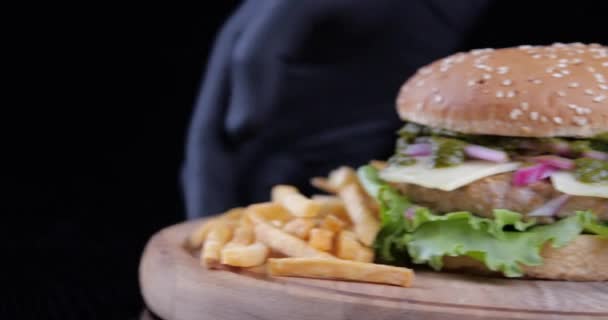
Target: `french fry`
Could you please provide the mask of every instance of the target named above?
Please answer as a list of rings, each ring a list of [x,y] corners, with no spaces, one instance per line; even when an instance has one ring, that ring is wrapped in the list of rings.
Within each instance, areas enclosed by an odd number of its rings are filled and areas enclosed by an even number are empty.
[[[293,186],[287,185],[277,185],[272,188],[271,193],[271,200],[274,202],[278,202],[280,203],[283,198],[287,195],[292,194],[299,194],[299,192],[297,188]]]
[[[219,221],[209,232],[203,245],[203,249],[201,253],[201,263],[208,268],[215,268],[220,261],[222,248],[230,239],[232,235],[232,231],[230,225],[225,221]]]
[[[333,193],[333,194],[337,193],[338,189],[330,183],[328,179],[324,177],[313,177],[310,181],[311,185],[320,190],[324,191],[328,193]]]
[[[327,252],[331,251],[333,246],[333,242],[334,232],[329,230],[317,228],[312,228],[310,232],[308,243],[310,246],[318,250]]]
[[[339,197],[335,196],[321,195],[313,195],[312,200],[320,205],[320,209],[319,216],[325,216],[329,214],[334,214],[345,222],[349,222],[350,220],[343,201]]]
[[[269,254],[269,248],[261,243],[257,242],[249,245],[231,244],[225,246],[221,252],[221,263],[224,264],[237,267],[255,267],[264,264]]]
[[[284,231],[301,239],[307,239],[311,230],[315,227],[316,223],[315,219],[307,218],[295,218],[283,226]]]
[[[217,216],[206,221],[199,226],[195,231],[191,233],[188,239],[188,247],[191,249],[195,249],[200,248],[208,234],[210,230],[214,228],[218,221],[227,221],[236,222],[240,219],[244,212],[243,208],[235,208],[230,210],[223,214]]]
[[[298,193],[291,193],[283,196],[280,203],[294,216],[299,217],[309,217],[307,218],[315,217],[319,214],[320,210],[320,205]]]
[[[328,179],[329,184],[335,189],[339,191],[340,190],[348,185],[353,184],[359,184],[358,178],[354,169],[346,166],[343,166],[330,172]]]
[[[363,262],[373,262],[374,258],[374,253],[371,249],[362,245],[357,239],[355,234],[350,231],[344,230],[337,235],[335,254],[338,258],[348,260]]]
[[[322,229],[329,230],[335,233],[339,233],[346,225],[346,223],[342,220],[336,216],[332,214],[328,214],[330,215],[325,216],[321,222],[320,226]]]
[[[369,164],[373,167],[378,170],[381,170],[387,167],[387,165],[388,165],[386,161],[372,160],[371,160]]]
[[[331,254],[318,250],[309,246],[306,242],[301,239],[287,233],[282,230],[275,227],[263,220],[257,219],[253,219],[255,226],[254,228],[257,241],[264,243],[273,250],[277,251],[287,256],[294,257],[311,257],[334,258]]]
[[[246,219],[242,219],[240,225],[234,230],[232,238],[226,245],[227,247],[232,245],[241,246],[248,245],[252,243],[254,239],[254,232],[252,223]]]
[[[378,231],[380,227],[379,222],[372,211],[366,206],[366,198],[361,189],[355,184],[350,184],[339,190],[339,196],[343,200],[350,218],[354,225],[354,231],[360,241],[368,247],[372,245]]]
[[[267,221],[279,221],[283,224],[289,221],[293,218],[289,212],[280,204],[271,202],[264,203],[260,203],[251,205],[246,208],[247,217],[253,221],[253,214],[260,219]]]
[[[406,287],[410,287],[414,277],[414,272],[410,269],[384,265],[351,261],[335,259],[311,258],[284,258],[274,259],[268,260],[268,270],[270,275],[275,276],[290,276],[311,278],[332,279],[378,283],[394,285]]]

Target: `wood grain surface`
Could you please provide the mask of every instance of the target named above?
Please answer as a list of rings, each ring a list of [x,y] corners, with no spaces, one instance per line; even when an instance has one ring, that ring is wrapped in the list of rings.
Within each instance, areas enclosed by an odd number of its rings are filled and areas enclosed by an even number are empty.
[[[208,270],[200,266],[197,258],[182,246],[185,238],[201,220],[175,225],[162,230],[152,237],[146,247],[140,265],[140,285],[145,302],[154,313],[167,320],[212,319],[292,319],[296,320],[315,319],[448,319],[452,320],[497,319],[608,319],[608,282],[577,283],[573,282],[520,280],[492,278],[426,271],[417,271],[413,289],[362,283],[296,278],[273,278],[251,271],[240,271]]]

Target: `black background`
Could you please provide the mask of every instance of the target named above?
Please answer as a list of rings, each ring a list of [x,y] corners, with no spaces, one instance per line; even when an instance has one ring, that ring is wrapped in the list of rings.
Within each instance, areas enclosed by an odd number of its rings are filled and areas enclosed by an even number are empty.
[[[222,1],[207,7],[76,8],[28,8],[11,29],[16,32],[9,48],[13,57],[7,61],[13,71],[8,95],[14,96],[5,107],[12,114],[5,118],[5,139],[9,149],[2,153],[11,161],[1,177],[9,192],[3,196],[0,227],[0,319],[135,319],[144,307],[138,288],[137,267],[146,240],[162,227],[185,219],[179,186],[178,173],[183,158],[184,142],[190,115],[216,33],[239,1]]]
[[[1,197],[0,248],[0,318],[107,319],[136,318],[143,307],[137,284],[137,265],[145,241],[155,230],[184,219],[178,175],[183,155],[185,133],[212,42],[217,30],[239,1],[218,1],[213,6],[172,8],[143,6],[135,8],[80,7],[20,8],[21,15],[10,24],[5,44],[8,84],[2,109],[11,114],[2,118],[5,165],[2,176],[5,191]],[[563,1],[533,2],[504,1],[493,6],[461,49],[510,46],[525,43],[537,44],[575,41],[608,43],[603,15],[608,9],[606,2]]]

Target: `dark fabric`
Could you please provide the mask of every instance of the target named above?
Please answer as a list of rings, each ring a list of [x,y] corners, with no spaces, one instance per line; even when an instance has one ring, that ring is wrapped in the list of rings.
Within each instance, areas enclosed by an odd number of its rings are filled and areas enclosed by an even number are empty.
[[[557,2],[484,0],[464,1],[440,0],[381,0],[377,1],[333,0],[281,1],[251,0],[245,2],[228,22],[219,37],[201,90],[189,133],[182,177],[188,217],[196,217],[218,213],[231,207],[268,199],[270,187],[278,183],[294,184],[306,192],[313,192],[308,183],[309,177],[324,174],[340,165],[356,166],[375,158],[386,158],[393,148],[394,134],[400,123],[394,111],[394,100],[400,86],[417,68],[438,58],[460,51],[483,47],[503,47],[524,44],[548,44],[554,42],[606,42],[607,33],[602,21],[608,2],[581,1],[562,6]]]
[[[457,1],[406,1],[394,0],[372,1],[254,1],[246,1],[225,26],[217,41],[192,122],[183,177],[188,215],[192,217],[213,214],[234,206],[267,199],[270,187],[278,183],[294,184],[309,192],[308,177],[325,174],[331,169],[341,164],[357,166],[373,158],[385,158],[392,150],[394,130],[400,125],[393,108],[395,96],[401,83],[420,66],[448,54],[461,46],[463,39],[487,4],[486,0],[468,1],[465,7]]]

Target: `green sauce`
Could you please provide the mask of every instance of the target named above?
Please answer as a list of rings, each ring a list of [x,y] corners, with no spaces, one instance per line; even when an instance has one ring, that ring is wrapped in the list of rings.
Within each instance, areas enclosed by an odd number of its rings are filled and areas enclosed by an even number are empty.
[[[406,123],[397,133],[401,138],[402,139],[409,143],[413,141],[416,137],[422,134],[423,134],[424,128],[423,126],[413,123]]]
[[[575,172],[576,179],[582,182],[589,183],[604,182],[608,181],[608,161],[604,161],[595,159],[585,158],[582,158],[575,160],[576,167]]]
[[[388,159],[388,163],[392,165],[404,166],[408,166],[413,165],[416,163],[416,159],[412,157],[397,153]]]
[[[601,133],[593,137],[592,140],[600,141],[601,142],[608,143],[608,132],[603,132],[605,133]]]
[[[432,137],[433,153],[433,160],[435,168],[441,168],[448,167],[460,164],[465,161],[465,154],[464,149],[467,144],[463,141],[457,139],[441,137]]]

